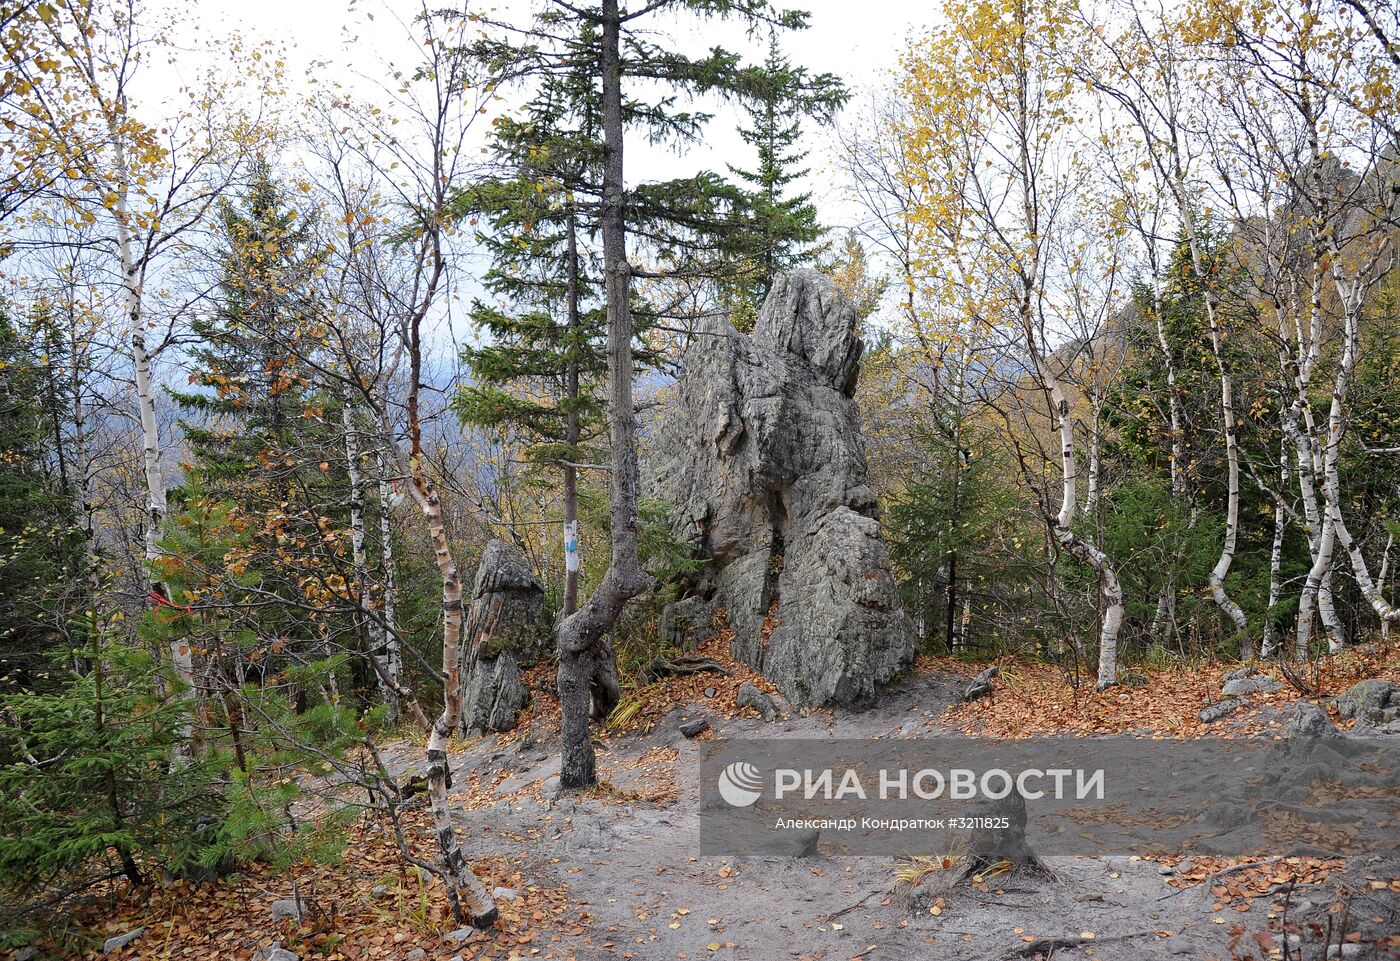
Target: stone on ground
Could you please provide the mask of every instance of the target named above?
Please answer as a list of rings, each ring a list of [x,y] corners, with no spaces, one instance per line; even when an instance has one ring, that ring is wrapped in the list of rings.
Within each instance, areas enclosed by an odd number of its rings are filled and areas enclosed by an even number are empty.
[[[696,737],[709,728],[709,721],[703,717],[682,722],[679,726],[679,730],[682,735],[688,739]]]
[[[1400,718],[1400,686],[1386,679],[1374,678],[1359,682],[1334,700],[1340,716],[1355,719],[1358,727],[1377,727]]]
[[[273,903],[269,910],[270,915],[273,920],[280,920],[287,919],[300,920],[301,912],[296,899],[279,899]]]
[[[1249,703],[1249,698],[1241,696],[1237,696],[1209,705],[1200,711],[1199,718],[1204,723],[1213,723],[1225,717]]]
[[[1343,736],[1322,707],[1311,702],[1300,702],[1295,705],[1291,714],[1283,729],[1284,737],[1315,738],[1330,738]]]
[[[143,936],[146,930],[144,926],[122,934],[106,939],[103,946],[103,953],[110,953],[119,950],[135,941]]]
[[[1235,696],[1259,693],[1273,693],[1282,689],[1282,685],[1276,680],[1265,675],[1250,675],[1229,680],[1223,687],[1223,694],[1227,696]]]
[[[765,721],[771,721],[779,716],[780,710],[772,697],[758,688],[750,682],[746,681],[741,684],[736,696],[736,706],[740,708],[751,708],[758,712]]]
[[[462,727],[468,731],[504,731],[513,728],[530,695],[522,681],[522,670],[549,649],[549,629],[544,619],[544,590],[525,562],[508,543],[494,538],[485,549],[478,567],[465,624],[463,643],[463,696]]]

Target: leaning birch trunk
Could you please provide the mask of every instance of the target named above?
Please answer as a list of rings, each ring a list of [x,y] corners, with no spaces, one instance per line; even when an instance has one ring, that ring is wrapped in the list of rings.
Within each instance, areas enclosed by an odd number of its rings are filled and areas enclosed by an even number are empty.
[[[1212,349],[1217,362],[1221,391],[1221,410],[1227,457],[1227,504],[1225,536],[1220,556],[1209,575],[1209,583],[1214,600],[1232,621],[1237,631],[1241,657],[1246,660],[1254,656],[1252,642],[1247,633],[1247,618],[1241,607],[1230,598],[1224,586],[1236,553],[1239,522],[1240,475],[1237,435],[1233,398],[1233,381],[1223,352],[1224,338],[1217,311],[1208,297],[1207,311],[1211,333]]]
[[[1209,575],[1208,582],[1214,601],[1235,625],[1242,657],[1253,656],[1252,643],[1247,635],[1248,620],[1241,607],[1229,597],[1225,584],[1236,552],[1239,521],[1239,460],[1233,392],[1233,381],[1224,352],[1226,336],[1222,326],[1216,295],[1205,267],[1202,245],[1186,183],[1186,177],[1177,143],[1174,138],[1169,148],[1172,166],[1170,185],[1181,214],[1194,276],[1202,286],[1213,355],[1216,361],[1221,391],[1220,409],[1227,458],[1227,499],[1225,535],[1220,555]]]
[[[1303,659],[1311,642],[1314,607],[1329,637],[1329,647],[1344,644],[1343,628],[1334,608],[1332,590],[1332,571],[1334,564],[1334,538],[1324,538],[1324,519],[1318,491],[1323,484],[1323,446],[1318,440],[1318,429],[1309,395],[1313,374],[1320,356],[1322,304],[1322,278],[1326,268],[1315,246],[1312,258],[1307,327],[1295,320],[1294,340],[1297,346],[1298,361],[1293,365],[1283,356],[1285,369],[1293,368],[1294,399],[1285,412],[1283,430],[1295,447],[1298,464],[1298,487],[1306,521],[1311,564],[1300,599],[1298,618],[1296,656]],[[1287,333],[1280,327],[1280,345],[1287,341]]]
[[[152,389],[150,359],[146,344],[142,299],[143,271],[134,254],[128,199],[128,169],[125,144],[114,117],[109,117],[108,128],[116,166],[116,185],[113,212],[116,225],[124,304],[128,324],[141,438],[143,475],[147,498],[144,540],[152,594],[169,599],[165,586],[155,574],[155,569],[164,553],[160,546],[160,528],[167,511],[167,496],[161,464],[161,445]],[[192,648],[176,637],[170,641],[171,663],[184,690],[182,695],[191,705],[191,715],[181,722],[179,733],[179,754],[187,759],[193,752],[193,707],[198,698]]]
[[[1018,266],[1022,287],[1020,291],[1019,318],[1028,355],[1051,408],[1053,419],[1060,435],[1062,486],[1060,510],[1055,518],[1046,518],[1053,528],[1052,534],[1061,548],[1096,570],[1105,607],[1102,617],[1096,688],[1102,690],[1116,683],[1117,669],[1116,643],[1124,612],[1122,588],[1107,554],[1076,535],[1072,528],[1076,512],[1077,483],[1073,425],[1068,401],[1057,378],[1046,370],[1035,320],[1035,307],[1040,294],[1040,252],[1037,226],[1041,219],[1033,186],[1036,175],[1031,161],[1025,112],[1029,101],[1027,78],[1022,72],[1017,77],[1018,108],[1020,112],[1020,138],[1016,144],[1018,173],[1024,225],[1030,228],[1030,247]]]
[[[459,917],[464,902],[476,927],[490,927],[498,917],[497,907],[467,861],[454,830],[449,793],[451,782],[447,743],[453,731],[458,727],[462,709],[462,669],[463,591],[459,571],[452,552],[438,490],[427,474],[423,453],[420,392],[423,381],[421,324],[433,303],[447,270],[438,226],[430,224],[421,240],[427,271],[417,303],[402,328],[409,364],[405,405],[409,450],[405,465],[411,491],[425,518],[441,582],[443,710],[431,727],[426,749],[428,792],[440,854],[454,911]],[[394,437],[386,403],[380,412],[381,429],[386,440]],[[439,176],[434,183],[436,211],[442,210],[445,179]]]
[[[1054,523],[1056,539],[1063,549],[1082,562],[1092,566],[1098,574],[1101,593],[1106,605],[1101,626],[1096,689],[1102,690],[1116,683],[1117,669],[1116,643],[1124,614],[1123,592],[1112,563],[1106,553],[1073,532],[1072,524],[1076,509],[1077,468],[1074,448],[1073,423],[1068,402],[1058,381],[1046,374],[1045,378],[1061,441],[1062,494],[1060,509]]]
[[[490,896],[467,862],[455,833],[448,791],[451,785],[447,742],[459,723],[462,703],[461,678],[461,647],[463,612],[462,585],[446,530],[441,503],[436,488],[428,479],[423,464],[419,437],[416,388],[410,390],[409,411],[413,448],[409,460],[411,486],[426,521],[442,586],[441,606],[443,618],[442,669],[444,709],[431,727],[426,752],[429,795],[440,854],[450,882],[454,887],[454,907],[457,897],[467,907],[475,927],[488,927],[496,921],[498,911]]]
[[[596,760],[589,730],[589,717],[594,707],[593,693],[602,680],[604,689],[616,687],[615,665],[604,635],[611,630],[627,601],[649,589],[651,581],[640,564],[637,507],[639,481],[632,379],[633,322],[629,307],[631,271],[626,255],[626,229],[624,215],[623,115],[622,111],[620,45],[622,17],[618,0],[603,0],[601,9],[603,146],[602,232],[607,324],[608,420],[611,454],[610,525],[611,559],[606,573],[588,601],[560,623],[558,681],[562,720],[561,790],[583,789],[596,783]]]
[[[1368,565],[1358,545],[1346,525],[1341,506],[1341,495],[1338,463],[1345,424],[1345,400],[1356,359],[1358,334],[1358,320],[1362,302],[1359,278],[1356,290],[1346,290],[1339,277],[1337,285],[1344,313],[1344,339],[1343,350],[1333,388],[1331,406],[1329,410],[1327,445],[1323,456],[1324,488],[1328,526],[1351,563],[1354,577],[1363,595],[1384,622],[1400,620],[1400,607],[1387,602],[1371,577]],[[1340,251],[1334,248],[1334,277],[1340,270]]]

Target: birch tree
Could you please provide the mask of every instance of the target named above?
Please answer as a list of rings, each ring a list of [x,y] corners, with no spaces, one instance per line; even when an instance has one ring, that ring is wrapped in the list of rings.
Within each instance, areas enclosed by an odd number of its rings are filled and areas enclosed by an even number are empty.
[[[1346,641],[1331,599],[1335,548],[1346,554],[1361,592],[1384,622],[1400,616],[1373,585],[1367,562],[1346,525],[1339,468],[1346,432],[1348,396],[1355,373],[1362,313],[1378,281],[1396,265],[1392,235],[1397,213],[1392,132],[1383,110],[1355,108],[1386,75],[1384,50],[1368,49],[1364,42],[1375,26],[1352,23],[1345,8],[1330,9],[1309,1],[1298,18],[1265,6],[1249,16],[1207,3],[1199,20],[1210,27],[1204,39],[1230,48],[1240,70],[1222,77],[1223,98],[1260,135],[1257,181],[1285,183],[1288,194],[1280,215],[1273,214],[1264,198],[1262,216],[1251,219],[1287,232],[1284,239],[1262,247],[1266,256],[1253,258],[1291,288],[1292,332],[1281,329],[1279,340],[1295,395],[1284,414],[1283,428],[1296,450],[1298,481],[1314,556],[1300,600],[1295,647],[1300,658],[1309,650],[1314,601],[1328,630],[1330,651],[1338,652]],[[1309,394],[1329,339],[1335,335],[1336,359],[1325,424],[1315,416]],[[1270,259],[1271,249],[1290,252],[1301,245],[1300,270]],[[1293,235],[1304,238],[1299,246],[1289,242]]]
[[[190,105],[158,121],[143,118],[133,97],[135,81],[145,57],[169,42],[169,25],[160,27],[135,4],[109,0],[80,0],[56,5],[41,4],[32,25],[41,35],[41,54],[25,57],[25,48],[6,45],[11,67],[23,80],[28,102],[23,135],[31,145],[31,162],[53,171],[40,195],[51,201],[28,214],[28,222],[87,229],[108,261],[126,331],[145,492],[144,544],[148,566],[155,571],[161,562],[160,526],[168,508],[153,380],[153,362],[173,340],[170,328],[153,343],[161,318],[153,313],[148,288],[166,256],[204,223],[212,207],[256,147],[258,129],[238,111],[222,106],[248,88],[265,90],[277,71],[223,79],[210,77],[189,94]],[[192,698],[197,684],[192,650],[172,641],[171,661]],[[167,594],[158,576],[149,581],[154,605]],[[226,52],[235,60],[248,51],[234,39]]]
[[[1226,463],[1227,501],[1222,548],[1208,579],[1213,600],[1234,626],[1242,654],[1248,655],[1252,649],[1246,614],[1225,588],[1236,553],[1239,528],[1240,461],[1234,382],[1225,347],[1229,334],[1207,248],[1206,225],[1201,214],[1196,165],[1201,148],[1188,116],[1188,99],[1183,90],[1193,89],[1183,54],[1182,22],[1174,20],[1163,10],[1145,12],[1129,5],[1115,8],[1122,16],[1114,27],[1089,31],[1098,45],[1099,65],[1084,72],[1091,85],[1120,111],[1140,133],[1143,161],[1151,167],[1158,182],[1167,188],[1190,255],[1190,266],[1201,289],[1220,389],[1219,412]]]
[[[917,234],[928,252],[928,273],[946,276],[959,289],[964,311],[982,326],[1005,330],[1017,338],[1022,371],[1045,403],[1044,415],[1057,437],[1060,490],[1057,508],[1040,494],[1046,524],[1058,548],[1094,570],[1104,605],[1099,634],[1098,688],[1116,684],[1118,634],[1125,608],[1116,570],[1107,555],[1075,530],[1080,492],[1075,419],[1063,376],[1066,358],[1054,355],[1055,317],[1062,332],[1074,298],[1055,295],[1049,273],[1058,245],[1066,242],[1065,223],[1075,173],[1066,166],[1072,126],[1071,82],[1055,61],[1055,45],[1064,41],[1067,24],[1065,8],[1012,0],[950,5],[949,26],[915,42],[903,62],[907,74],[901,89],[911,105],[909,122],[900,135],[918,176]],[[1022,457],[1028,478],[1035,475]]]
[[[439,412],[425,410],[424,392],[432,386],[428,366],[433,324],[445,314],[455,255],[453,230],[455,199],[472,172],[466,159],[469,134],[490,96],[465,48],[472,21],[421,6],[406,29],[424,55],[411,71],[392,70],[379,107],[334,94],[318,104],[307,135],[329,184],[328,205],[339,212],[340,229],[327,241],[337,249],[325,309],[317,329],[325,349],[309,359],[325,382],[352,393],[376,423],[381,442],[422,515],[440,584],[442,709],[430,727],[426,750],[428,791],[438,849],[438,867],[457,918],[469,913],[472,925],[490,928],[499,912],[470,863],[455,830],[449,790],[452,782],[448,741],[460,723],[463,693],[463,584],[442,498],[425,441],[425,421]],[[402,684],[395,693],[413,713],[416,699]],[[387,666],[372,657],[385,684],[394,683]],[[366,337],[379,345],[366,351]]]

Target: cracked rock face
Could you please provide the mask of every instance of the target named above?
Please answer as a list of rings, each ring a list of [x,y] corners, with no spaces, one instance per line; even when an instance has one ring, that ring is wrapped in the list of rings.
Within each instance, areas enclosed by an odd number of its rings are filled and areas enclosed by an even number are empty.
[[[867,482],[866,459],[854,394],[863,344],[855,334],[856,311],[829,280],[809,269],[777,277],[751,336],[737,332],[724,318],[707,318],[686,353],[675,404],[660,424],[646,467],[648,493],[667,502],[675,534],[687,539],[708,564],[686,589],[687,595],[724,610],[734,634],[734,654],[769,678],[791,703],[804,707],[867,700],[914,658],[914,630],[899,601],[878,522],[876,495]]]
[[[520,671],[549,649],[549,629],[544,618],[544,590],[520,555],[502,540],[494,539],[488,544],[479,564],[464,628],[463,647],[463,694],[462,729],[469,731],[502,731],[512,729],[529,696]],[[466,670],[474,652],[475,665]]]

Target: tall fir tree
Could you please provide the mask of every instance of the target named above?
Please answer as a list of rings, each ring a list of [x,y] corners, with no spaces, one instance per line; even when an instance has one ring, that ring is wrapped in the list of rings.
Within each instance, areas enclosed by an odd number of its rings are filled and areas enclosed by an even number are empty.
[[[307,418],[303,417],[311,388],[309,374],[300,360],[311,328],[309,306],[304,300],[305,283],[314,264],[305,251],[310,230],[283,194],[267,161],[256,163],[242,205],[225,201],[219,214],[220,244],[218,259],[217,306],[211,315],[194,320],[193,331],[201,343],[192,353],[191,383],[199,390],[174,394],[185,417],[181,426],[194,460],[207,482],[217,486],[237,486],[241,479],[268,472],[276,482],[288,480],[287,467],[295,469]]]
[[[219,555],[213,583],[191,584],[180,551],[165,555],[161,577],[181,586],[179,594],[155,605],[179,611],[244,604],[249,632],[221,632],[225,645],[212,647],[195,637],[189,644],[208,658],[225,685],[240,682],[245,658],[284,651],[296,661],[326,661],[336,649],[358,647],[353,575],[349,574],[346,503],[350,500],[337,399],[319,386],[311,368],[320,328],[308,284],[318,264],[308,248],[311,229],[280,187],[270,163],[258,161],[242,198],[221,205],[216,309],[193,324],[201,344],[191,354],[193,390],[174,393],[189,451],[183,485],[172,493],[173,510],[168,538],[203,526],[203,517],[216,512],[241,536]],[[333,675],[303,692],[303,698],[337,689]],[[188,628],[198,635],[203,618],[174,619],[173,630]],[[272,596],[285,603],[265,603]]]
[[[70,642],[73,612],[85,606],[73,592],[86,586],[81,577],[81,535],[74,512],[73,477],[66,462],[61,412],[68,407],[64,388],[54,373],[61,361],[59,340],[51,334],[52,319],[43,305],[21,331],[0,304],[0,681],[24,688],[45,686],[51,673],[47,655]]]
[[[828,121],[849,96],[840,85],[815,85],[805,68],[794,66],[781,50],[777,35],[773,30],[758,86],[751,98],[740,102],[748,124],[739,127],[739,135],[756,153],[756,165],[750,170],[730,164],[728,168],[744,187],[735,230],[726,241],[733,275],[722,280],[723,299],[736,328],[750,330],[775,276],[782,271],[814,263],[825,248],[820,242],[824,235],[810,191],[790,192],[792,187],[811,171],[802,165],[807,155],[798,148],[803,133],[796,104],[804,104],[804,114],[820,122]]]
[[[587,787],[596,781],[595,758],[588,730],[589,713],[605,713],[617,690],[615,660],[606,638],[628,600],[645,591],[652,582],[642,569],[639,550],[637,434],[633,394],[633,279],[713,278],[716,266],[728,263],[725,244],[734,224],[722,222],[737,197],[733,186],[712,172],[660,183],[628,183],[624,157],[629,136],[679,148],[699,142],[712,116],[680,102],[710,95],[754,101],[766,90],[765,70],[720,47],[696,57],[666,44],[647,25],[685,13],[704,21],[731,20],[748,29],[803,29],[807,14],[778,8],[762,0],[659,0],[628,12],[620,0],[598,0],[594,3],[551,6],[526,25],[481,18],[487,34],[472,50],[499,83],[538,83],[550,74],[587,78],[578,89],[598,98],[600,162],[592,191],[601,240],[602,294],[607,325],[609,455],[611,474],[610,564],[594,592],[559,628],[559,687],[563,718],[564,755],[560,783],[568,789]],[[815,109],[841,85],[833,75],[821,75],[793,88],[793,109]]]
[[[498,174],[462,192],[460,214],[479,226],[476,239],[490,254],[492,263],[482,282],[496,302],[474,301],[471,318],[486,339],[462,351],[473,380],[456,397],[456,408],[465,423],[488,428],[522,430],[527,437],[526,457],[534,467],[558,468],[562,479],[562,517],[566,555],[562,609],[566,616],[576,610],[580,568],[578,533],[578,464],[601,456],[591,448],[602,424],[602,406],[596,390],[606,372],[605,315],[597,295],[599,269],[585,238],[597,229],[595,186],[599,180],[598,103],[589,76],[576,71],[546,77],[518,117],[498,117],[491,143]]]

